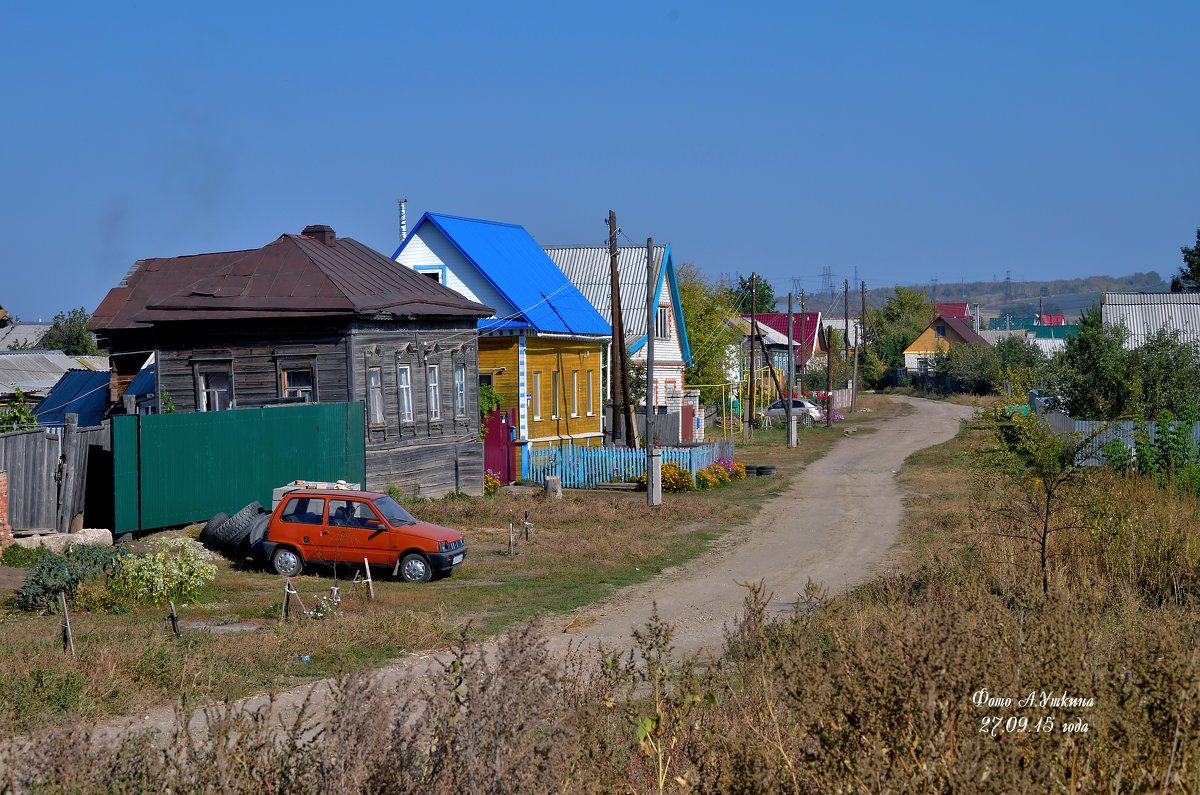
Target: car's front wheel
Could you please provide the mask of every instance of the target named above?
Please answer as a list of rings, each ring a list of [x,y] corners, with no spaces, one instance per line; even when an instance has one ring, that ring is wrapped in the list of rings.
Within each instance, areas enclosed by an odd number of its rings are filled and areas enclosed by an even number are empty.
[[[426,559],[422,555],[411,553],[402,558],[399,568],[401,577],[405,582],[416,583],[428,582],[432,576],[432,571]]]
[[[815,424],[815,418],[810,414],[803,415],[803,424],[810,427]]]
[[[303,569],[303,561],[299,553],[288,547],[276,547],[271,559],[273,567],[278,574],[289,577],[299,576]]]

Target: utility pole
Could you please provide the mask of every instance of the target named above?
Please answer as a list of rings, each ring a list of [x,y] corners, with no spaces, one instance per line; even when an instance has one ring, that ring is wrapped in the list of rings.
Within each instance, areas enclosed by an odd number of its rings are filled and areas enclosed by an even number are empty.
[[[749,438],[749,424],[754,416],[754,403],[755,391],[754,387],[755,375],[755,347],[756,313],[756,274],[752,272],[751,281],[751,308],[749,371],[748,385],[749,390],[746,419],[743,423],[743,438]]]
[[[844,363],[847,368],[849,367],[849,322],[848,299],[848,280],[844,279]]]
[[[830,427],[832,423],[833,405],[833,396],[832,398],[833,386],[832,355],[833,351],[831,345],[829,345],[827,356],[827,397],[826,426]],[[827,343],[831,338],[832,324],[827,327]]]
[[[860,344],[862,353],[865,353],[866,304],[865,303],[865,280],[861,282],[861,307],[859,323],[856,340],[854,362],[854,378],[855,388],[851,395],[851,409],[853,412],[856,408],[856,399],[858,388],[859,360],[860,354]]]
[[[787,448],[796,448],[796,428],[792,411],[794,386],[795,364],[793,302],[793,294],[789,291],[787,304],[788,320],[788,347],[787,364],[788,372],[786,381],[788,385],[784,399],[787,434]]]
[[[608,222],[610,233],[609,237],[613,346],[616,350],[616,360],[609,365],[612,372],[612,391],[614,432],[613,439],[615,444],[617,427],[623,426],[623,436],[626,446],[634,448],[638,447],[637,430],[629,393],[628,359],[620,298],[620,289],[618,269],[617,235],[620,230],[617,226],[615,212],[610,210]]]
[[[804,352],[804,347],[806,339],[806,299],[805,290],[801,287],[800,294],[801,326],[800,339],[800,343],[802,350],[801,372],[802,371],[801,391],[804,392],[803,371],[806,369],[809,357]]]
[[[656,391],[654,379],[654,342],[656,334],[656,289],[657,283],[653,252],[653,239],[648,237],[646,245],[647,291],[646,306],[647,327],[646,398],[646,430],[647,506],[656,506],[661,504],[661,454],[656,448],[654,437],[654,418],[656,407]]]

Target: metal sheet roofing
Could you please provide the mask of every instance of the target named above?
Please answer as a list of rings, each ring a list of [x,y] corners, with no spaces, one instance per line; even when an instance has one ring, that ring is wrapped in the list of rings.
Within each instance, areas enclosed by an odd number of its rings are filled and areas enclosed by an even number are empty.
[[[123,394],[136,396],[141,395],[154,394],[156,390],[156,365],[152,360],[140,369],[138,373],[130,384]]]
[[[59,351],[0,351],[0,394],[11,394],[18,388],[27,394],[44,395],[57,383],[64,373],[79,366],[74,359]]]
[[[1103,293],[1101,305],[1102,321],[1114,325],[1124,324],[1130,334],[1125,347],[1136,348],[1144,344],[1148,336],[1162,329],[1179,331],[1185,341],[1200,341],[1200,293]]]
[[[493,313],[492,309],[467,299],[454,291],[411,271],[353,239],[335,237],[329,227],[308,227],[302,235],[285,234],[260,249],[138,261],[121,285],[111,290],[93,315],[89,328],[95,331],[140,328],[154,322],[385,313],[389,314],[482,317]],[[328,230],[328,238],[320,236],[320,229]]]
[[[793,313],[793,340],[801,356],[808,357],[825,349],[820,343],[823,339],[824,321],[820,312],[805,312],[803,313]],[[758,323],[772,329],[783,337],[786,347],[788,313],[760,313],[755,316]],[[744,313],[743,318],[749,319],[750,315]]]
[[[427,224],[434,226],[517,311],[519,317],[479,321],[480,330],[508,327],[507,321],[522,320],[538,331],[557,333],[610,336],[611,327],[522,226],[426,212],[414,227],[410,240]],[[394,259],[400,259],[407,241],[395,252]],[[432,283],[424,276],[416,276]]]
[[[72,370],[63,374],[57,383],[35,409],[39,425],[46,427],[60,427],[66,424],[66,413],[77,413],[79,427],[97,426],[104,420],[109,382],[109,371]]]
[[[967,303],[963,302],[951,302],[947,303],[937,303],[935,310],[936,314],[946,317],[973,319]]]
[[[0,350],[8,350],[12,346],[33,346],[38,344],[50,329],[52,324],[48,323],[16,323],[0,328]]]
[[[612,322],[612,303],[610,250],[607,246],[547,247],[547,254],[607,322]],[[627,349],[632,352],[644,346],[647,332],[647,271],[645,247],[622,246],[617,248],[617,267],[622,319]],[[684,361],[689,364],[691,360],[685,322],[682,313],[669,244],[652,247],[653,265],[659,276],[655,289],[655,305],[660,301],[664,289],[669,290],[680,338],[680,346]]]

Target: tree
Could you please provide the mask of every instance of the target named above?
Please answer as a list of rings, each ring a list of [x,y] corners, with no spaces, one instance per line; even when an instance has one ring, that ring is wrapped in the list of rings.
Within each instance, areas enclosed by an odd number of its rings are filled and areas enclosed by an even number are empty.
[[[904,367],[903,351],[914,341],[928,325],[932,318],[933,308],[926,300],[925,294],[918,290],[895,286],[896,295],[886,301],[882,308],[869,312],[864,331],[865,339],[884,368],[884,374]]]
[[[35,428],[38,424],[37,416],[27,407],[25,395],[21,389],[15,388],[12,402],[6,404],[0,412],[0,433]]]
[[[1171,292],[1200,292],[1200,229],[1196,231],[1196,244],[1190,248],[1186,246],[1180,247],[1184,260],[1184,264],[1176,275],[1171,278]]]
[[[725,321],[728,316],[736,314],[728,299],[728,291],[708,281],[698,267],[691,263],[684,263],[676,268],[677,285],[693,363],[684,372],[685,385],[700,384],[701,402],[710,406],[721,399],[722,389],[718,386],[706,386],[726,383],[729,379],[729,373],[737,367],[737,344],[741,338]]]
[[[94,337],[87,329],[87,324],[90,320],[90,316],[82,306],[67,313],[60,312],[56,315],[50,329],[46,333],[39,344],[41,348],[51,350],[60,350],[68,355],[75,356],[97,355],[100,351]]]
[[[725,292],[727,300],[737,314],[751,314],[751,279],[738,274],[738,288],[726,288]],[[757,313],[772,313],[778,311],[776,305],[773,289],[768,281],[759,276],[755,281],[753,311]]]
[[[1133,394],[1133,411],[1146,418],[1156,418],[1164,412],[1179,416],[1191,407],[1200,391],[1200,346],[1183,340],[1181,331],[1162,328],[1149,336],[1143,344],[1128,355],[1128,366]]]
[[[1078,336],[1068,339],[1055,384],[1058,407],[1076,419],[1099,420],[1117,420],[1130,416],[1136,408],[1137,401],[1130,352],[1123,347],[1129,333],[1124,327],[1103,324],[1100,308],[1095,305],[1081,313]]]

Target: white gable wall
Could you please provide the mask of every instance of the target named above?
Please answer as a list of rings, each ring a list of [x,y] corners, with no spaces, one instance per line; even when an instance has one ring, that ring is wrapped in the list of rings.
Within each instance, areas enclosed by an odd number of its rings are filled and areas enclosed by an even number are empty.
[[[441,231],[431,224],[424,224],[409,239],[398,260],[401,264],[421,273],[442,272],[442,283],[473,301],[495,308],[499,317],[513,314],[515,310],[487,280],[445,236]]]

